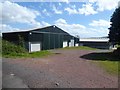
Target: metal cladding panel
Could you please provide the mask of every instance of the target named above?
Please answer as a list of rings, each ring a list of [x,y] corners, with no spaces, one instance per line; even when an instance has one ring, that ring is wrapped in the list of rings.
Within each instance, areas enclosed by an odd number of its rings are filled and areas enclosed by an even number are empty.
[[[70,41],[71,40],[71,36],[69,35],[64,35],[63,38],[64,41]]]
[[[33,34],[29,34],[29,41],[32,42],[39,42],[43,41],[43,34],[39,33],[31,33]]]
[[[59,34],[57,35],[55,35],[55,40],[54,38],[55,44],[55,48],[59,48],[60,47],[60,43]]]
[[[44,38],[43,41],[43,49],[45,50],[58,48],[62,48],[63,39],[63,35],[57,34],[44,34],[43,37]]]
[[[50,42],[49,38],[50,40],[49,36],[50,38],[49,34],[44,34],[43,37],[43,43],[42,47],[43,45],[43,50],[48,50],[49,48]]]
[[[64,35],[60,35],[60,48],[62,48],[63,47]]]
[[[109,45],[110,46],[108,42],[80,42],[80,44],[84,45],[82,46],[87,46],[95,48],[104,49],[109,49]]]
[[[56,48],[61,48],[61,44],[63,40],[62,40],[61,36],[63,35],[57,34],[55,36],[54,34],[54,39],[55,45],[54,43],[55,47]]]
[[[54,34],[51,34],[50,37],[50,49],[54,49],[55,47],[55,40],[54,42],[55,38]]]

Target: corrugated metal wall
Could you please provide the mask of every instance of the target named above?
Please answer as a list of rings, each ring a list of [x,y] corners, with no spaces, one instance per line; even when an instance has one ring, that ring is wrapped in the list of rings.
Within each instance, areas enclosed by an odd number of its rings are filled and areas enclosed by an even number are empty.
[[[42,43],[43,47],[42,46],[43,50],[52,49],[58,48],[62,48],[63,39],[63,35],[57,34],[44,34],[43,37],[43,45]]]

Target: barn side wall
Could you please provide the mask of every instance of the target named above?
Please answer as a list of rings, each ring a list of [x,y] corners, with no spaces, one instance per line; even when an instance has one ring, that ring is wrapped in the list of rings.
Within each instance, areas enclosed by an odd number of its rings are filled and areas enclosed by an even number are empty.
[[[80,46],[83,45],[81,46],[86,46],[94,48],[103,49],[109,49],[110,45],[109,42],[80,42]]]

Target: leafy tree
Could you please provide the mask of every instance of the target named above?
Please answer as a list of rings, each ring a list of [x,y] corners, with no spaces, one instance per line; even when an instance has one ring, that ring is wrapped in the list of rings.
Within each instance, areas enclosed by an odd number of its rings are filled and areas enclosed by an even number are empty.
[[[111,27],[109,28],[110,30],[109,34],[110,42],[114,43],[115,44],[119,44],[120,46],[120,7],[116,8],[116,9],[113,14],[110,20],[111,22]]]

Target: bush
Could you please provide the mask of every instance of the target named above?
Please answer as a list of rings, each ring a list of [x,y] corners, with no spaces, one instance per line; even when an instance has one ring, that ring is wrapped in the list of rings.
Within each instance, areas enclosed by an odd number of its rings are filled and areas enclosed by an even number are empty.
[[[10,42],[3,40],[2,41],[2,54],[5,55],[12,54],[25,53],[27,52],[27,50],[20,46],[14,44]]]
[[[113,54],[118,57],[120,58],[120,47],[118,47],[117,50],[113,51]]]

